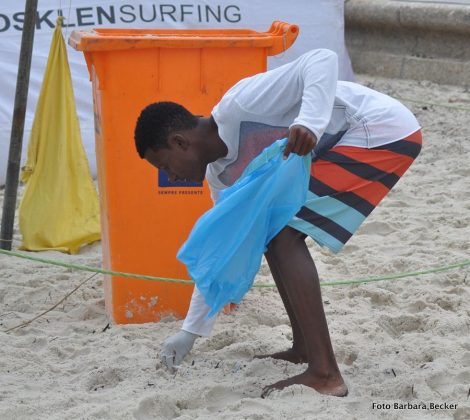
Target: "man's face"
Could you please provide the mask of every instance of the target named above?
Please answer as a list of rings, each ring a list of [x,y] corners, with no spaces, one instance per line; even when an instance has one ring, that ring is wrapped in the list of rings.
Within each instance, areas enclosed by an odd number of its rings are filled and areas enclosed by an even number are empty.
[[[197,157],[192,147],[187,143],[178,141],[178,139],[172,139],[168,141],[169,147],[167,148],[156,149],[148,148],[145,154],[145,159],[152,165],[158,169],[166,172],[170,182],[202,182],[205,176],[206,168],[207,165],[201,162]]]

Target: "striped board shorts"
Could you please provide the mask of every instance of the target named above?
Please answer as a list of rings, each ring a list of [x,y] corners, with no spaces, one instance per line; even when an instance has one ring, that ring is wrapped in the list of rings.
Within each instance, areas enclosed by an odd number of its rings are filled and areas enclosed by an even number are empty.
[[[305,204],[288,225],[304,233],[309,236],[322,246],[326,246],[333,252],[339,252],[367,217],[387,194],[409,167],[420,152],[422,144],[421,129],[404,139],[371,149],[349,146],[336,146],[318,156],[312,161],[308,195]]]

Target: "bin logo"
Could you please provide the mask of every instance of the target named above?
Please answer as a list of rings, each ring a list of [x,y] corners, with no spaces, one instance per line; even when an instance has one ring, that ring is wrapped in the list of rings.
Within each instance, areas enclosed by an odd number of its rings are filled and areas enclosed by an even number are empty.
[[[201,188],[203,186],[202,182],[184,182],[186,181],[171,182],[168,177],[168,176],[165,171],[161,170],[159,171],[158,172],[158,186],[161,187],[170,187],[174,188],[183,187],[197,187]]]

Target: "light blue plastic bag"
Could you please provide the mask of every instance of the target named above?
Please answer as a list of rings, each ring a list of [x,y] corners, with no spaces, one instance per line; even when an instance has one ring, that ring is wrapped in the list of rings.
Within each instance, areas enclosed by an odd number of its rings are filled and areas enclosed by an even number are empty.
[[[219,199],[214,207],[208,211],[198,220],[188,238],[177,254],[177,258],[186,265],[189,273],[211,309],[208,316],[214,316],[227,302],[239,303],[251,286],[260,266],[262,257],[270,240],[282,230],[305,202],[308,184],[311,156],[300,157],[292,152],[287,160],[282,160],[282,154],[288,139],[277,141],[267,148],[249,164],[239,179],[230,187],[222,191]]]

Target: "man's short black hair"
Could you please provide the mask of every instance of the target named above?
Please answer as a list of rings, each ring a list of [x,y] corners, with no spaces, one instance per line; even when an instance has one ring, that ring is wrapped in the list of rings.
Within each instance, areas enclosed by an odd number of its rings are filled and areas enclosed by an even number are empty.
[[[197,126],[198,118],[181,105],[173,102],[156,102],[143,109],[137,120],[134,136],[137,151],[140,157],[143,159],[148,148],[158,149],[168,147],[167,139],[170,133],[174,131],[191,129]]]

